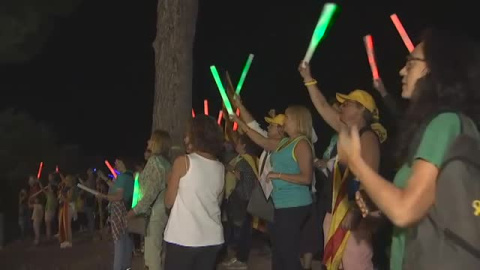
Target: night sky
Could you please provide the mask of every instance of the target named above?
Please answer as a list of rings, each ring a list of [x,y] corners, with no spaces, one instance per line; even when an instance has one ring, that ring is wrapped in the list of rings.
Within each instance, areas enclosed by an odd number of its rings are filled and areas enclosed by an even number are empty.
[[[38,120],[48,123],[59,136],[61,142],[78,144],[87,155],[141,154],[151,129],[154,86],[154,57],[151,44],[155,36],[156,0],[129,1],[121,0],[85,0],[68,18],[58,19],[41,53],[26,63],[0,67],[1,109],[11,107],[28,111]],[[208,67],[214,63],[223,72],[227,69],[236,85],[248,53],[254,53],[255,57],[242,92],[244,101],[256,117],[262,117],[271,107],[283,111],[288,104],[302,104],[312,106],[296,68],[305,52],[324,2],[316,0],[277,1],[265,0],[230,1],[226,0],[200,0],[194,55],[194,71],[193,106],[199,114],[203,109],[203,99],[210,100],[210,111],[217,113],[220,108],[220,98]],[[335,92],[347,92],[356,88],[367,89],[376,95],[377,102],[382,103],[371,86],[371,75],[362,39],[365,34],[373,34],[380,73],[388,89],[395,94],[399,93],[400,80],[398,74],[408,53],[388,15],[397,13],[413,41],[417,41],[422,28],[439,23],[461,28],[473,18],[463,14],[470,7],[458,5],[454,8],[446,5],[441,7],[433,1],[335,1],[341,5],[341,11],[325,40],[319,46],[311,62],[312,70],[325,94],[331,98]],[[315,112],[314,117],[317,132],[324,146],[331,133]],[[385,125],[391,125],[391,119],[383,117]]]

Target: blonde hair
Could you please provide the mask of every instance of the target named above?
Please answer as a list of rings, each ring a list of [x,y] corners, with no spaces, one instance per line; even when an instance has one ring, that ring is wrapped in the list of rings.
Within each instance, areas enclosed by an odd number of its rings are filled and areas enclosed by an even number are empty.
[[[295,105],[296,106],[290,106],[286,109],[286,113],[288,112],[289,116],[288,116],[295,124],[296,131],[300,134],[306,136],[311,142],[312,138],[312,130],[313,126],[312,121],[312,117],[310,112],[307,108],[303,106],[299,106]]]
[[[170,152],[171,144],[172,144],[170,135],[167,131],[158,129],[158,130],[153,131],[152,136],[151,134],[151,139],[153,143],[151,149],[150,149],[152,154],[161,155],[168,159]]]

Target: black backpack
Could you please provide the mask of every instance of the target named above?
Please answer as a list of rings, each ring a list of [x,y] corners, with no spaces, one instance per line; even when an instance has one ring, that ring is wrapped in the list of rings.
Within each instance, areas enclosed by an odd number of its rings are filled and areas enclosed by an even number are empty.
[[[409,229],[406,240],[406,248],[403,269],[413,270],[418,269],[449,269],[476,270],[480,269],[480,138],[477,128],[471,119],[459,113],[461,124],[461,134],[453,141],[446,154],[440,170],[437,182],[435,201],[428,213],[415,227]],[[414,138],[412,143],[414,151],[419,145],[428,122],[419,131]]]

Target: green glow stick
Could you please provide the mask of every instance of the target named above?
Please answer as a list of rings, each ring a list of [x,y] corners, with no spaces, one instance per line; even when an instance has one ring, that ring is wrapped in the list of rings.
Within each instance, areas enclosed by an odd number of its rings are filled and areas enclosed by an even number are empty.
[[[229,115],[233,115],[234,114],[232,106],[228,97],[225,89],[221,81],[217,70],[215,66],[213,65],[209,67],[211,71],[218,88],[219,91],[228,113]]]
[[[138,171],[135,175],[134,185],[133,196],[132,204],[132,208],[134,208],[140,200],[142,196],[140,189],[139,179],[139,175]]]
[[[245,65],[239,81],[236,88],[236,94],[239,95],[241,91],[243,85],[245,81],[246,76],[249,70],[253,60],[254,56],[253,54],[250,54]]]
[[[324,6],[321,14],[316,26],[313,34],[307,51],[303,61],[306,63],[309,63],[318,45],[323,38],[332,18],[334,14],[337,9],[337,5],[333,3],[328,3],[324,5]]]

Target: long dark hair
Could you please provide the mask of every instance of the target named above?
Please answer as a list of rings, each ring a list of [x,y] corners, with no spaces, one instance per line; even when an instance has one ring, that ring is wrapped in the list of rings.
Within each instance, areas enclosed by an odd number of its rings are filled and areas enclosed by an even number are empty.
[[[410,143],[415,133],[426,120],[443,111],[453,111],[465,114],[474,120],[477,124],[480,119],[480,51],[479,46],[467,37],[436,29],[430,29],[425,31],[422,39],[426,64],[429,70],[425,76],[417,81],[408,109],[401,124],[397,156],[401,162],[405,162],[408,156]]]

